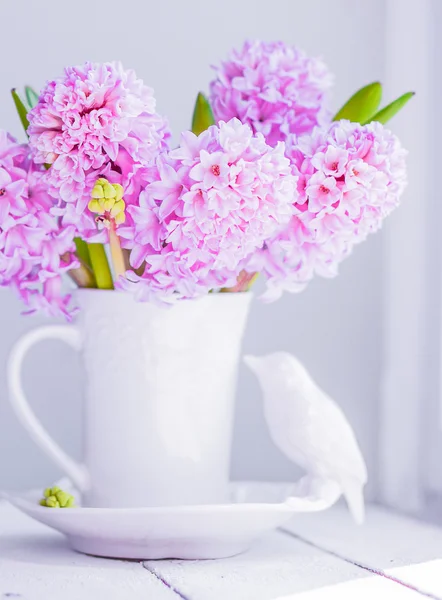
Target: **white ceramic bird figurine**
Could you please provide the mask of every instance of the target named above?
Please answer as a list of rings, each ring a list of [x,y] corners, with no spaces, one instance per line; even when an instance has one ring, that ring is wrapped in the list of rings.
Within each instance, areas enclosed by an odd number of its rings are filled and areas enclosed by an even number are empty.
[[[339,486],[340,491],[345,497],[352,515],[356,522],[362,523],[364,519],[364,504],[363,489],[367,479],[367,472],[365,463],[353,431],[340,407],[315,383],[306,369],[295,357],[286,352],[278,352],[260,357],[248,355],[244,357],[245,362],[257,376],[263,392],[265,415],[273,441],[288,458],[306,470],[309,475],[325,482],[333,482]]]

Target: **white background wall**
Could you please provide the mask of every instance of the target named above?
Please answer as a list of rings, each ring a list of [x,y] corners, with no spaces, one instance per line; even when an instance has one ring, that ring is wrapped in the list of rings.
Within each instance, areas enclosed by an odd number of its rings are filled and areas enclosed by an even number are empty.
[[[278,39],[301,46],[310,53],[323,55],[337,80],[333,103],[337,108],[354,90],[367,82],[383,78],[385,1],[355,2],[351,0],[224,0],[220,2],[169,0],[79,0],[53,3],[1,1],[0,6],[0,57],[0,126],[22,136],[9,94],[10,88],[28,83],[40,88],[46,79],[59,75],[63,66],[90,60],[102,61],[120,59],[155,89],[159,111],[168,115],[175,134],[188,127],[197,90],[207,90],[211,75],[209,65],[221,60],[232,46],[240,45],[245,38]],[[356,250],[343,266],[336,280],[316,280],[302,295],[288,296],[269,306],[255,300],[246,336],[245,350],[257,353],[280,349],[292,350],[305,362],[320,383],[340,402],[357,431],[370,471],[369,493],[374,493],[376,482],[377,411],[381,368],[382,333],[381,294],[382,268],[382,234],[378,234]],[[81,448],[81,370],[76,356],[66,347],[48,343],[34,351],[26,367],[27,389],[37,413],[66,448],[78,456]],[[20,317],[21,305],[8,290],[0,290],[0,487],[25,487],[48,484],[60,473],[42,454],[19,427],[6,402],[4,366],[10,345],[22,332],[45,321],[39,317]],[[271,443],[263,419],[259,390],[252,376],[241,367],[233,461],[233,477],[245,479],[292,479],[299,471],[285,459]]]

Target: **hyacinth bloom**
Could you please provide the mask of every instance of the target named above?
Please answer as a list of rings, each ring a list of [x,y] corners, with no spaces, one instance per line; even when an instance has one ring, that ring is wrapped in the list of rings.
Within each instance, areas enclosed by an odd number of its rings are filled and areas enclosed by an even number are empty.
[[[183,133],[180,147],[160,157],[152,180],[141,194],[139,205],[127,207],[135,224],[133,229],[121,230],[122,234],[134,240],[130,263],[136,269],[143,268],[142,275],[129,274],[130,283],[122,281],[121,285],[134,289],[140,299],[171,300],[182,297],[195,297],[217,288],[235,285],[243,261],[259,248],[291,217],[297,193],[296,186],[297,177],[292,174],[289,160],[284,155],[285,148],[282,143],[273,148],[266,144],[261,134],[253,135],[250,127],[233,118],[229,123],[222,122],[197,136],[190,132]]]
[[[201,135],[183,132],[179,148],[169,149],[170,134],[166,120],[157,114],[152,90],[119,63],[89,64],[65,69],[63,76],[47,83],[29,115],[15,92],[14,99],[29,136],[29,145],[22,145],[0,130],[0,285],[16,288],[30,311],[43,310],[52,315],[73,315],[62,281],[66,273],[80,287],[129,290],[138,300],[168,303],[217,291],[242,292],[249,288],[260,272],[267,281],[266,299],[275,299],[285,290],[300,291],[314,275],[332,276],[355,244],[380,227],[382,221],[397,204],[405,184],[405,154],[395,136],[375,120],[384,122],[398,111],[413,94],[408,92],[379,111],[381,85],[376,82],[360,89],[338,113],[368,126],[342,120],[331,123],[326,101],[332,79],[323,62],[281,42],[247,42],[216,69],[216,77],[210,87],[212,106],[218,125],[211,125],[214,121],[210,104],[203,94],[199,94],[191,127]]]
[[[170,136],[166,121],[155,112],[155,101],[152,90],[143,84],[132,70],[125,71],[119,62],[99,64],[87,62],[83,66],[66,68],[63,76],[47,83],[40,96],[38,104],[29,114],[29,141],[36,164],[51,164],[48,177],[50,192],[58,202],[58,214],[66,225],[74,224],[84,239],[106,240],[105,229],[97,236],[94,217],[87,208],[97,178],[104,177],[124,188],[126,202],[136,201],[143,181],[143,171],[159,152],[165,149]]]
[[[215,68],[216,77],[211,84],[211,102],[217,119],[228,120],[235,117],[250,125],[253,131],[263,133],[268,144],[273,146],[279,141],[285,141],[289,134],[297,135],[311,132],[315,126],[324,124],[330,119],[326,101],[328,92],[332,83],[332,77],[322,60],[306,56],[301,50],[280,42],[247,41],[240,50],[233,50],[227,60]]]
[[[295,203],[296,212],[288,225],[267,241],[263,249],[252,257],[247,266],[248,270],[263,270],[268,280],[267,299],[276,299],[283,290],[298,291],[316,274],[331,276],[335,274],[339,263],[351,250],[355,244],[365,239],[368,234],[379,229],[383,220],[398,204],[406,183],[405,153],[397,137],[377,121],[365,126],[340,120],[323,129],[317,128],[312,135],[299,137],[288,150],[298,181],[299,198]]]
[[[56,218],[49,213],[54,202],[47,192],[46,171],[29,160],[29,147],[20,144],[1,130],[0,135],[0,285],[11,287],[17,291],[31,311],[42,309],[54,316],[62,314],[69,317],[69,296],[63,293],[61,285],[61,275],[78,265],[73,253],[75,249],[74,239],[75,231],[74,227],[61,227]]]

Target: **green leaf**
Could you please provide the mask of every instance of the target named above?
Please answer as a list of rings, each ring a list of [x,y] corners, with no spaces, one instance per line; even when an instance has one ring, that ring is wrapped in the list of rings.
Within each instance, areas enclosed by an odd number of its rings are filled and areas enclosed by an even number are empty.
[[[15,88],[11,90],[11,94],[18,114],[23,127],[26,133],[28,128],[29,124],[27,117],[28,110],[27,109],[16,91]]]
[[[31,109],[38,104],[39,97],[38,95],[32,87],[28,86],[25,87],[25,91],[27,102],[28,104]]]
[[[92,269],[97,283],[97,287],[101,289],[107,289],[109,290],[114,289],[113,280],[105,250],[103,244],[95,243],[89,243],[88,248]]]
[[[89,253],[88,244],[82,239],[78,237],[75,237],[74,240],[76,248],[76,255],[81,262],[88,267],[92,269],[91,259]]]
[[[347,119],[353,122],[364,123],[374,115],[378,108],[381,100],[382,92],[382,85],[378,82],[373,82],[357,91],[344,105],[333,118],[333,121],[337,121],[343,119]]]
[[[198,135],[207,129],[211,125],[215,124],[214,116],[209,102],[205,95],[200,92],[197,97],[194,110],[192,121],[192,132]]]
[[[415,94],[415,92],[407,92],[386,106],[365,122],[366,123],[370,122],[375,121],[385,124],[402,109]]]

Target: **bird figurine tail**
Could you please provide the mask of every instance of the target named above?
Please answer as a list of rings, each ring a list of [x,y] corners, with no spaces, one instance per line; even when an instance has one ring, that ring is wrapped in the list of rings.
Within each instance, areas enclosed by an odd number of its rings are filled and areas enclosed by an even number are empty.
[[[352,482],[352,483],[343,488],[343,494],[346,500],[348,507],[353,518],[355,522],[359,525],[363,524],[365,517],[365,507],[363,491],[363,487],[357,482]]]

